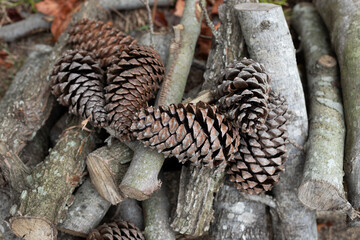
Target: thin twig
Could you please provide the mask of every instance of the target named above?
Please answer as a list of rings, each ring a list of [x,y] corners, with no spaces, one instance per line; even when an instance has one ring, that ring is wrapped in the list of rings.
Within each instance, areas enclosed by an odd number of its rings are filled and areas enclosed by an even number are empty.
[[[203,15],[207,24],[211,30],[212,33],[215,39],[215,42],[220,45],[223,43],[222,38],[220,32],[216,30],[214,25],[212,21],[211,21],[206,9],[206,4],[205,0],[201,0],[199,3],[203,13]]]
[[[152,14],[149,3],[149,0],[141,0],[141,1],[145,6],[147,10],[149,23],[150,31],[150,46],[154,45],[153,44],[153,40],[154,30],[153,23]]]

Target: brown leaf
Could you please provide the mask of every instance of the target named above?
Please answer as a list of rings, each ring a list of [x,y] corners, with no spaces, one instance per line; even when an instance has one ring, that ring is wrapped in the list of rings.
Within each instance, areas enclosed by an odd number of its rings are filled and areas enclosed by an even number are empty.
[[[59,0],[44,0],[44,1],[37,3],[36,6],[37,10],[45,14],[54,16],[54,20],[51,27],[51,31],[53,35],[55,40],[57,40],[57,39],[66,28],[71,19],[73,13],[74,13],[80,9],[80,6],[82,1],[80,0],[69,0],[65,1]]]
[[[13,66],[13,63],[8,62],[6,61],[1,58],[0,59],[0,67],[4,67],[2,68],[7,69]]]
[[[174,15],[180,17],[184,14],[183,13],[185,5],[185,0],[177,0],[176,4],[175,9]]]

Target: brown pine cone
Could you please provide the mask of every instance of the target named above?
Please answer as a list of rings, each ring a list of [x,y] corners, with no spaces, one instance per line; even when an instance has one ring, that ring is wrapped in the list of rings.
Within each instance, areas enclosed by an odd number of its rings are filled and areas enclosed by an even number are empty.
[[[142,233],[136,226],[131,223],[124,221],[117,221],[110,223],[104,224],[100,226],[96,229],[91,230],[87,238],[87,240],[145,240],[145,238]]]
[[[288,136],[287,132],[286,123],[288,117],[287,113],[287,106],[284,98],[280,97],[271,91],[268,101],[270,111],[269,112],[266,122],[261,129],[256,132],[242,134],[242,137],[240,141],[240,149],[235,156],[229,163],[227,172],[230,176],[230,181],[234,182],[236,186],[240,191],[252,194],[259,194],[271,190],[274,185],[279,181],[280,173],[285,170],[286,152],[286,145]]]
[[[138,120],[132,124],[131,129],[136,137],[146,145],[163,153],[167,157],[175,157],[183,163],[189,160],[192,164],[197,165],[203,164],[210,167],[217,166],[221,167],[226,165],[226,162],[233,158],[233,154],[237,151],[240,137],[237,132],[226,120],[224,116],[218,113],[216,107],[210,105],[206,103],[200,102],[195,105],[191,104],[184,105],[180,104],[176,105],[172,104],[168,108],[160,106],[159,108],[150,107],[143,109],[137,114]]]
[[[155,98],[155,94],[164,78],[165,68],[157,52],[150,47],[131,45],[124,48],[122,52],[114,56],[112,60],[112,65],[108,68],[107,75],[107,84],[105,91],[106,104],[105,108],[108,114],[108,121],[110,125],[116,132],[116,136],[122,140],[131,140],[131,136],[129,129],[133,121],[134,115],[142,108],[147,106],[148,101]]]
[[[55,64],[51,76],[52,92],[57,98],[60,104],[69,107],[69,113],[80,116],[85,119],[89,118],[89,122],[97,126],[103,127],[107,125],[105,107],[105,99],[103,86],[104,80],[104,72],[96,61],[94,54],[80,50],[68,50]]]
[[[69,31],[69,38],[68,42],[72,44],[74,48],[84,50],[95,53],[97,57],[100,61],[100,63],[103,68],[107,68],[110,64],[112,56],[121,51],[124,47],[124,46],[137,44],[135,40],[130,36],[109,25],[102,22],[103,21],[98,21],[83,19],[75,24]]]
[[[218,85],[215,91],[218,99],[217,103],[219,110],[223,112],[229,120],[231,120],[234,126],[240,128],[243,133],[248,132],[256,132],[265,122],[268,112],[267,100],[270,89],[270,79],[263,66],[253,60],[244,58],[240,61],[235,61],[227,66],[218,80]]]

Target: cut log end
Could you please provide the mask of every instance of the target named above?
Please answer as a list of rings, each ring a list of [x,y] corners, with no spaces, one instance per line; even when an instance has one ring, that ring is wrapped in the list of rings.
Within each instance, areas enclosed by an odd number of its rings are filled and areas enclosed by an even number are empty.
[[[278,5],[266,3],[240,3],[235,6],[235,9],[241,11],[269,11],[273,9],[280,8],[282,8]]]
[[[338,210],[342,209],[346,206],[347,202],[338,190],[331,184],[325,181],[317,181],[313,180],[311,181],[307,181],[302,184],[299,188],[298,193],[298,197],[301,202],[309,208],[318,210],[322,211],[329,210]]]
[[[57,240],[57,231],[55,226],[51,222],[44,218],[28,216],[22,216],[20,217],[14,217],[10,219],[10,227],[14,234],[21,238],[25,240]]]
[[[331,68],[336,66],[337,64],[337,62],[335,58],[329,55],[325,55],[321,56],[318,60],[318,63],[322,66],[327,68]]]
[[[160,189],[161,185],[161,181],[158,181],[158,184],[147,189],[140,189],[130,186],[126,184],[121,184],[120,187],[120,191],[126,195],[127,197],[135,199],[139,201],[143,201],[147,199],[156,191]]]

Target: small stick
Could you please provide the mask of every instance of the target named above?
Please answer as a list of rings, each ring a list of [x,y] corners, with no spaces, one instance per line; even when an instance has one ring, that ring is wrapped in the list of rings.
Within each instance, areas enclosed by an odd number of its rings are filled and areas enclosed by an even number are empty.
[[[150,31],[150,46],[154,45],[153,44],[154,27],[153,26],[153,19],[151,11],[149,4],[149,0],[141,0],[141,1],[145,6],[147,10],[149,23]]]
[[[223,44],[223,38],[221,36],[220,32],[216,30],[214,25],[210,18],[206,9],[206,0],[200,0],[200,6],[202,10],[203,14],[204,17],[207,24],[211,30],[212,33],[214,37],[216,43],[220,45]]]

